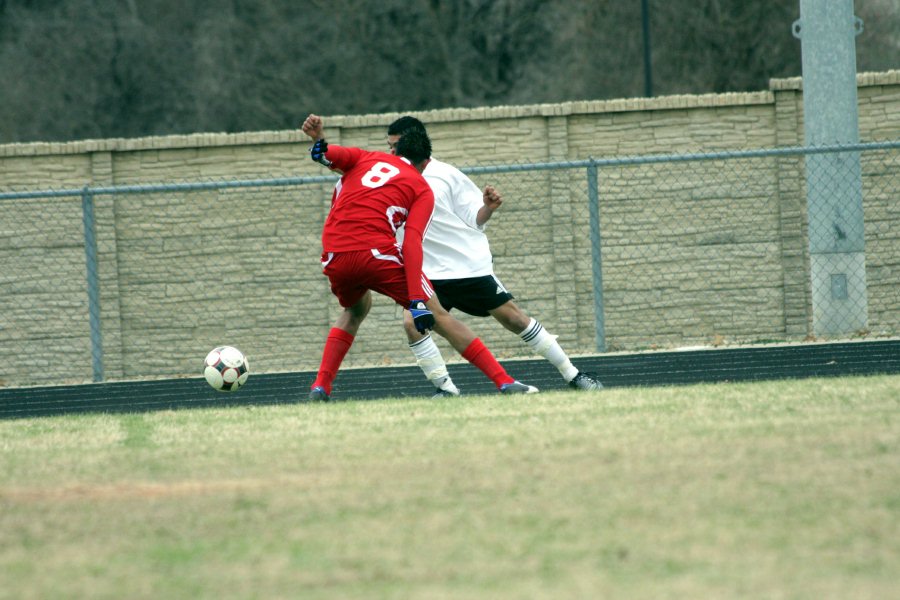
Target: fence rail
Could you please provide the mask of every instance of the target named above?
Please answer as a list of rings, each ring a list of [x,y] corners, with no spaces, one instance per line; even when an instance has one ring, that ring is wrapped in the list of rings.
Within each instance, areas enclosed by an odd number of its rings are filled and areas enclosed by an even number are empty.
[[[900,140],[850,145],[583,159],[578,161],[476,166],[463,169],[479,184],[493,183],[507,200],[490,225],[496,272],[526,310],[557,335],[572,354],[686,345],[899,335],[900,327]],[[0,305],[0,348],[11,359],[0,385],[194,375],[208,347],[226,342],[243,348],[259,371],[310,369],[317,364],[324,333],[338,312],[318,267],[319,236],[336,176],[180,182],[0,192],[0,251],[5,267]],[[400,329],[399,309],[387,301],[377,303],[348,360],[349,367],[412,363]],[[501,357],[529,356],[527,347],[492,322],[464,317]],[[847,192],[854,177],[859,180],[860,199]]]

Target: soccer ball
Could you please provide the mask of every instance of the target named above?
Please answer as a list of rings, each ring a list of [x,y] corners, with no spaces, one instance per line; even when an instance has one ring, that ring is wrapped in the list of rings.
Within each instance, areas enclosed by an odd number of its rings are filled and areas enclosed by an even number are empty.
[[[209,385],[218,391],[229,392],[238,391],[246,382],[249,376],[249,364],[243,353],[231,346],[219,346],[210,351],[205,360],[204,369],[204,376]]]

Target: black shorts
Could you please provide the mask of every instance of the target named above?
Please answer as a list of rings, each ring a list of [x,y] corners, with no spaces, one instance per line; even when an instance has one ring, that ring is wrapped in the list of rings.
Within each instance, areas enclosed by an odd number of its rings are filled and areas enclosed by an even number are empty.
[[[447,280],[435,280],[431,281],[440,302],[445,309],[449,311],[454,308],[473,316],[484,317],[489,316],[489,311],[494,309],[513,299],[513,295],[507,291],[503,285],[495,275],[488,275],[479,277]]]

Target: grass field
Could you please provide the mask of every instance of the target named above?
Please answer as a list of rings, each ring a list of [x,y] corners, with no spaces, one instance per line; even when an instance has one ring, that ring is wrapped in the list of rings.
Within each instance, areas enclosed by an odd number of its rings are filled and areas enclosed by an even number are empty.
[[[607,390],[601,393],[544,393],[533,397],[475,396],[446,401],[389,400],[12,420],[0,422],[0,598],[215,598],[373,599],[378,598],[645,598],[900,599],[900,376],[877,377]]]

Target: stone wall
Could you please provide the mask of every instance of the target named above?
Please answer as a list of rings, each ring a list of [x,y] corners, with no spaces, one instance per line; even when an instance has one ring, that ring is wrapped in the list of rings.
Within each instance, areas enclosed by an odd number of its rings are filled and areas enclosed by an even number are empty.
[[[211,346],[229,342],[245,349],[259,372],[316,368],[326,332],[340,310],[318,268],[318,238],[330,199],[330,183],[287,188],[95,196],[105,369],[108,379],[198,373],[197,364]],[[686,163],[601,169],[600,180],[606,343],[612,350],[730,341],[805,338],[810,320],[802,158],[784,157],[725,163]],[[436,156],[460,166],[576,160],[585,158],[752,149],[802,145],[802,92],[800,79],[772,80],[769,91],[469,109],[447,109],[414,113],[429,125]],[[80,197],[0,201],[0,257],[6,266],[0,298],[0,347],[10,359],[0,384],[58,383],[91,377]],[[497,272],[526,311],[542,321],[572,355],[596,351],[590,235],[584,170],[476,175],[478,184],[495,183],[507,200],[489,227]],[[88,186],[322,175],[324,170],[307,159],[308,138],[296,131],[279,131],[0,145],[0,191],[79,189]],[[900,332],[900,240],[896,191],[900,178],[895,161],[866,165],[866,204],[870,326],[876,332]],[[858,75],[861,140],[900,140],[900,71]],[[347,367],[412,362],[400,326],[400,309],[380,297],[346,362]],[[399,114],[326,116],[326,135],[333,143],[385,149],[384,130]],[[464,318],[500,357],[530,356],[524,344],[493,321]],[[442,341],[447,359],[459,359]]]

